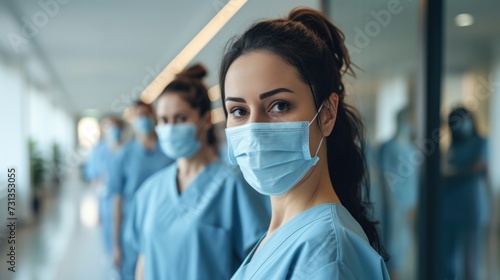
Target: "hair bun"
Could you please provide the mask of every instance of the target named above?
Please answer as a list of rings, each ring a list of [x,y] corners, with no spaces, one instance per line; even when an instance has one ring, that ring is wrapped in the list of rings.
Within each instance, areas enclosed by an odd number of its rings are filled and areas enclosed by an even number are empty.
[[[349,74],[352,76],[356,76],[352,68],[349,53],[345,45],[345,37],[342,31],[339,29],[322,13],[313,9],[300,7],[301,8],[296,8],[291,11],[288,16],[288,20],[299,22],[326,43],[326,45],[333,56],[336,63],[336,67],[338,68],[341,74]],[[338,90],[343,92],[343,88]]]
[[[176,75],[179,77],[187,77],[193,79],[197,79],[201,80],[207,75],[207,71],[205,67],[202,64],[198,63],[194,65],[193,65],[179,73],[179,74]]]
[[[327,18],[320,12],[309,8],[299,7],[294,9],[290,12],[288,16],[288,20],[302,23],[306,27],[310,30],[317,34],[319,37],[325,41],[331,40],[331,31],[329,26],[327,22]]]

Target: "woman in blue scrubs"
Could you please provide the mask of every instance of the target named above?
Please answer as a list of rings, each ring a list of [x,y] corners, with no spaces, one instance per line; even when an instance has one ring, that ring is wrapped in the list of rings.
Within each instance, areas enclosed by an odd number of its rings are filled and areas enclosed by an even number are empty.
[[[402,168],[402,164],[408,163],[407,167],[413,155],[420,153],[412,142],[411,136],[412,132],[410,124],[410,118],[408,109],[403,109],[398,113],[396,118],[397,122],[396,133],[390,140],[382,144],[380,148],[380,155],[379,166],[383,184],[388,191],[388,200],[390,207],[388,207],[389,224],[390,224],[387,241],[387,249],[391,257],[390,261],[387,264],[392,280],[404,279],[407,272],[407,264],[411,255],[414,235],[413,231],[416,214],[418,186],[418,173],[416,169],[412,169]]]
[[[487,165],[487,140],[479,135],[472,115],[467,109],[460,107],[453,110],[448,117],[448,124],[451,132],[452,140],[447,155],[447,163],[445,173],[446,184],[442,194],[442,207],[443,213],[441,241],[443,256],[443,279],[479,279],[484,244],[485,230],[489,219],[490,207],[490,202],[488,198],[490,192],[486,185]]]
[[[260,193],[271,196],[272,212],[271,221],[266,234],[249,254],[232,279],[389,279],[375,225],[367,216],[368,210],[362,198],[363,188],[367,186],[366,168],[363,152],[363,126],[355,110],[344,102],[346,93],[342,80],[343,73],[353,73],[342,33],[319,12],[308,9],[295,9],[284,19],[263,21],[255,24],[231,44],[224,56],[220,71],[220,85],[228,116],[226,133],[228,142],[228,152],[232,162],[238,164],[247,182]]]
[[[210,106],[207,89],[201,80],[207,73],[202,65],[196,65],[181,73],[166,88],[157,100],[156,111],[159,124],[156,128],[160,144],[164,152],[176,162],[150,178],[141,188],[138,194],[135,215],[135,228],[140,245],[141,256],[137,266],[137,279],[181,279],[185,280],[220,279],[229,279],[241,263],[251,248],[263,234],[269,221],[268,198],[261,195],[245,183],[243,178],[217,160],[216,141],[211,121]]]
[[[102,140],[97,143],[90,156],[86,166],[87,178],[97,190],[99,205],[99,218],[104,244],[104,248],[107,255],[111,258],[113,250],[113,204],[111,192],[109,188],[109,174],[113,166],[113,162],[118,154],[122,146],[122,137],[123,123],[120,118],[112,117],[106,117],[101,122],[101,129],[104,136]]]
[[[170,164],[173,161],[163,153],[159,147],[157,137],[154,130],[155,124],[155,120],[152,107],[138,100],[133,107],[134,118],[133,125],[135,132],[135,138],[128,143],[120,152],[115,161],[109,180],[109,187],[115,197],[114,214],[115,233],[114,244],[114,264],[119,267],[122,280],[133,279],[135,271],[135,266],[137,258],[136,242],[130,234],[131,228],[131,210],[134,207],[133,202],[137,191],[144,181],[153,174]]]

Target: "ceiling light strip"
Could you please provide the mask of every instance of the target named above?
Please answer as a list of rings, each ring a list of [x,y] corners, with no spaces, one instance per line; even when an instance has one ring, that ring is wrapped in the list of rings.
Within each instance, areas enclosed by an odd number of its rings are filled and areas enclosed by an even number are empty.
[[[184,69],[189,63],[223,27],[243,6],[248,0],[230,0],[214,17],[186,46],[160,73],[146,88],[141,94],[142,101],[149,104],[154,101],[168,84],[174,79],[175,75]]]

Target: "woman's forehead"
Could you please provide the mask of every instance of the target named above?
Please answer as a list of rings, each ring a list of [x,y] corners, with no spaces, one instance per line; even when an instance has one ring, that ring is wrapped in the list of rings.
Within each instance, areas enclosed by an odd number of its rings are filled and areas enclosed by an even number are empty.
[[[191,112],[195,113],[198,111],[190,105],[179,93],[168,93],[161,96],[158,100],[156,111],[157,115],[170,114],[174,114],[180,111],[184,113],[191,113]]]
[[[238,57],[231,65],[228,70],[225,80],[225,91],[226,95],[257,94],[271,90],[277,87],[295,88],[305,86],[301,80],[297,71],[294,67],[284,61],[282,58],[275,54],[267,51],[258,51],[249,53]]]

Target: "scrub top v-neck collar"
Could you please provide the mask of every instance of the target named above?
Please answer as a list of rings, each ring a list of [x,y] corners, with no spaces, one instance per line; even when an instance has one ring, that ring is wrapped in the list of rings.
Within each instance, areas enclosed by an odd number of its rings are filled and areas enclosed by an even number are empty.
[[[266,235],[266,234],[259,240],[245,260],[243,264],[244,269],[247,270],[252,266],[260,266],[251,269],[251,271],[257,272],[277,250],[292,236],[300,229],[307,226],[317,220],[322,218],[325,215],[331,214],[331,212],[326,210],[339,206],[335,203],[327,203],[318,205],[306,210],[293,218],[281,227],[271,236],[269,238],[256,254],[256,250]]]
[[[168,186],[173,202],[177,204],[182,203],[188,203],[189,198],[194,196],[191,194],[197,192],[202,192],[204,191],[199,189],[205,186],[201,184],[198,181],[205,176],[207,172],[210,172],[213,168],[215,162],[211,162],[200,171],[196,176],[189,184],[185,190],[180,194],[178,190],[177,177],[179,169],[177,162],[176,161],[173,175],[175,176],[171,176],[170,186]]]

